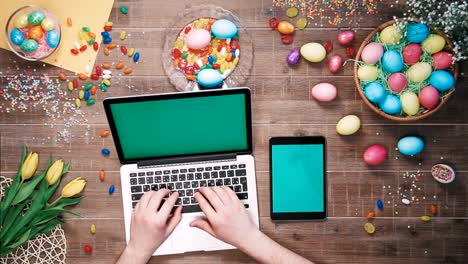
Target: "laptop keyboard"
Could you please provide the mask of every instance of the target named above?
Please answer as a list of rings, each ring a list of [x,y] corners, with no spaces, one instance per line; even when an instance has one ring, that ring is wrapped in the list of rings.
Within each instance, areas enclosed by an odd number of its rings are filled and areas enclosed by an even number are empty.
[[[199,191],[199,187],[223,186],[227,186],[233,190],[241,201],[248,199],[247,174],[245,163],[236,164],[207,166],[207,165],[168,170],[166,169],[155,169],[131,172],[129,176],[132,202],[132,207],[134,208],[144,193],[150,191],[157,191],[161,189],[168,189],[179,194],[179,198],[177,199],[176,206],[183,206],[182,213],[202,212],[194,196],[195,192]],[[243,205],[248,208],[248,204]]]

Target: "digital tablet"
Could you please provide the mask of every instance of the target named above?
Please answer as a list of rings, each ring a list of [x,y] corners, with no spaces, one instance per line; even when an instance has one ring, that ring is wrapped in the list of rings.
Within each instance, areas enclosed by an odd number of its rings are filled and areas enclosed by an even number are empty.
[[[270,139],[270,198],[270,211],[272,220],[298,220],[325,219],[327,214],[326,153],[326,141],[324,137],[318,136],[312,137],[275,137]]]

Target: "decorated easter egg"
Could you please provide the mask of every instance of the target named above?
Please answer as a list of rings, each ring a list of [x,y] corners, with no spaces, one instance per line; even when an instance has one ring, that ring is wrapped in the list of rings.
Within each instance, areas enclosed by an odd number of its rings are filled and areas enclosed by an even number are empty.
[[[409,156],[418,154],[424,149],[424,145],[425,145],[422,139],[418,137],[414,136],[408,136],[400,139],[397,144],[398,149],[401,154]]]
[[[399,93],[406,88],[407,84],[407,80],[405,75],[399,72],[398,72],[390,75],[387,81],[388,87],[393,91],[396,93]]]
[[[446,91],[453,87],[455,83],[455,80],[452,74],[446,71],[442,70],[435,70],[431,75],[429,79],[429,83],[439,91],[442,92]]]
[[[415,44],[413,44],[415,43],[407,45],[402,51],[404,64],[405,63],[411,65],[415,63],[419,62],[422,54],[422,48],[419,46],[421,45]]]
[[[402,37],[400,30],[395,26],[394,25],[390,25],[382,30],[380,34],[380,38],[381,42],[387,45],[394,45],[399,43]]]
[[[429,63],[423,62],[418,62],[410,67],[407,71],[406,74],[409,80],[412,82],[420,83],[424,81],[431,75],[432,69],[431,65]]]
[[[364,88],[364,93],[366,97],[370,102],[378,104],[382,102],[385,98],[386,97],[386,93],[385,89],[383,85],[377,82],[369,82]]]
[[[38,43],[33,39],[28,39],[24,41],[23,42],[20,47],[24,52],[32,52],[36,51],[38,47]]]
[[[420,43],[426,39],[429,35],[430,31],[428,26],[426,24],[422,23],[410,23],[407,28],[406,37],[409,42],[414,43]]]
[[[370,42],[372,43],[367,44],[362,51],[361,55],[361,59],[367,64],[371,65],[377,63],[381,58],[384,52],[383,46],[379,43],[375,42]]]
[[[338,121],[336,128],[337,133],[341,135],[351,135],[355,133],[359,130],[360,126],[361,123],[359,118],[355,115],[347,115]]]
[[[21,14],[23,15],[18,15],[15,19],[13,24],[15,28],[23,28],[27,26],[28,24],[28,16],[25,14]]]
[[[336,98],[337,94],[337,88],[333,85],[329,83],[319,83],[312,88],[311,93],[312,97],[317,100],[321,102],[328,102],[332,101]]]
[[[237,27],[234,23],[229,20],[224,19],[220,19],[213,23],[213,24],[211,28],[211,31],[215,37],[223,39],[226,39],[234,37],[237,33],[238,31]]]
[[[401,112],[402,104],[399,98],[395,95],[391,94],[387,94],[385,98],[379,105],[379,106],[381,109],[383,111],[388,114],[393,115],[398,114]]]
[[[202,86],[206,88],[215,88],[219,86],[223,81],[223,77],[222,76],[218,70],[210,69],[202,69],[198,74],[196,78],[198,83]]]
[[[453,57],[451,53],[445,51],[441,51],[432,55],[432,64],[434,68],[435,69],[440,70],[447,69],[452,65],[453,61]]]
[[[343,65],[343,58],[339,55],[334,55],[329,59],[328,66],[331,73],[335,73],[339,71]]]
[[[58,45],[60,41],[60,37],[59,33],[55,30],[51,30],[47,32],[47,44],[52,48],[56,48]]]
[[[295,30],[295,29],[294,25],[287,21],[281,21],[278,25],[277,30],[282,34],[288,35],[293,33]]]
[[[311,42],[303,45],[300,50],[301,55],[308,61],[313,62],[318,62],[322,61],[325,57],[326,55],[326,51],[324,47],[320,44],[315,42]]]
[[[346,31],[341,31],[338,35],[337,39],[340,44],[343,45],[347,45],[351,43],[354,40],[355,36],[355,32],[351,30],[344,30]]]
[[[33,40],[39,41],[43,36],[43,32],[41,26],[37,25],[39,26],[34,26],[29,29],[28,35],[30,39],[35,39]]]
[[[51,18],[47,18],[47,17],[43,19],[41,23],[41,27],[42,27],[44,31],[49,31],[55,28],[55,26],[54,22]]]
[[[422,106],[426,109],[430,110],[434,108],[438,105],[440,97],[440,95],[437,89],[432,86],[428,85],[430,86],[427,86],[422,89],[421,90],[419,94],[419,101]]]
[[[416,115],[419,111],[420,106],[418,97],[415,93],[411,92],[404,92],[400,97],[400,98],[402,105],[403,112],[410,116]]]
[[[43,20],[45,16],[43,12],[39,11],[32,11],[28,16],[28,20],[29,24],[33,25],[37,25],[41,23]]]
[[[358,78],[362,81],[374,81],[377,79],[378,75],[378,68],[372,65],[363,65],[359,67],[358,72]]]
[[[392,73],[401,71],[403,68],[403,59],[400,53],[394,50],[387,50],[383,55],[382,60],[382,64],[385,70]]]
[[[23,34],[19,29],[15,28],[10,33],[10,38],[13,43],[18,46],[22,44],[24,40],[25,39]]]
[[[445,39],[441,36],[437,34],[430,34],[421,44],[423,50],[431,54],[433,54],[438,52],[442,50],[445,46]]]
[[[365,151],[363,155],[364,162],[368,165],[372,166],[376,166],[382,164],[387,158],[387,151],[385,147],[381,145],[377,144],[368,147]]]
[[[187,41],[186,43],[188,48],[196,50],[199,50],[204,49],[210,44],[211,38],[210,32],[204,29],[194,29],[189,32],[187,36]]]
[[[287,57],[287,62],[289,65],[293,65],[297,64],[300,60],[300,53],[299,48],[293,48],[289,53]]]

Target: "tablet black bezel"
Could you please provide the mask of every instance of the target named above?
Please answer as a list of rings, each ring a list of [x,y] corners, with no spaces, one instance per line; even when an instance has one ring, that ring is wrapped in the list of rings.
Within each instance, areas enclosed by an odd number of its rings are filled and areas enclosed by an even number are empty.
[[[325,137],[321,136],[305,136],[303,137],[274,137],[270,138],[269,145],[270,159],[270,215],[272,220],[301,220],[326,219],[327,215],[327,178],[326,176],[327,172],[326,165],[326,141]],[[312,144],[323,144],[323,176],[324,190],[323,194],[324,208],[324,212],[291,212],[283,213],[273,212],[273,190],[272,151],[272,145],[290,145],[292,144],[296,145],[299,144],[303,145]]]

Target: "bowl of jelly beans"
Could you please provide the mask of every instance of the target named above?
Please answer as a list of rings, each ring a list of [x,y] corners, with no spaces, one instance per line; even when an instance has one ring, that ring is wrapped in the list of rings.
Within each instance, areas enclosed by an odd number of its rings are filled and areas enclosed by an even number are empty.
[[[13,13],[8,20],[6,26],[6,32],[7,42],[11,50],[17,55],[25,60],[36,61],[44,59],[51,55],[60,45],[61,35],[61,29],[58,19],[50,12],[45,8],[35,5],[29,5],[20,8]]]

